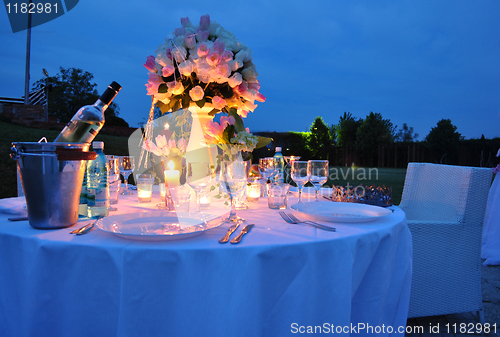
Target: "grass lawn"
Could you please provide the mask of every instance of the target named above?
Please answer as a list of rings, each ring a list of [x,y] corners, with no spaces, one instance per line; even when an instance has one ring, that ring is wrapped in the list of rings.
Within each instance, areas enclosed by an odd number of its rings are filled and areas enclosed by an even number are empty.
[[[330,178],[324,186],[346,186],[348,182],[350,186],[356,186],[360,184],[369,185],[392,187],[392,196],[394,205],[400,204],[406,172],[406,169],[396,168],[374,168],[352,167],[330,167]]]

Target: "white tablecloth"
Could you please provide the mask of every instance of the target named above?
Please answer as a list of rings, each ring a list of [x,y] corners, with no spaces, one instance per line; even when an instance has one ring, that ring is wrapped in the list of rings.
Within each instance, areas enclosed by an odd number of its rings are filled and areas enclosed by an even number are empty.
[[[36,230],[27,221],[9,222],[6,214],[0,214],[0,325],[3,336],[291,336],[312,330],[327,333],[343,331],[345,335],[370,335],[379,331],[383,336],[405,327],[408,310],[411,278],[412,243],[404,212],[395,206],[393,213],[382,219],[362,224],[336,224],[337,232],[325,232],[308,226],[287,224],[280,218],[278,211],[269,209],[264,198],[257,203],[249,203],[251,208],[237,213],[255,226],[239,245],[217,243],[227,230],[228,224],[189,239],[164,242],[131,241],[96,229],[83,236],[70,235],[71,228],[55,230]],[[136,212],[140,206],[152,208],[159,198],[146,206],[135,203],[135,196],[128,198],[129,207],[121,198],[118,212]],[[89,221],[83,221],[72,227],[79,227]],[[291,197],[288,204],[296,202],[296,197]]]
[[[485,260],[484,265],[500,265],[500,178],[497,173],[489,192],[483,228],[482,245],[481,257]]]

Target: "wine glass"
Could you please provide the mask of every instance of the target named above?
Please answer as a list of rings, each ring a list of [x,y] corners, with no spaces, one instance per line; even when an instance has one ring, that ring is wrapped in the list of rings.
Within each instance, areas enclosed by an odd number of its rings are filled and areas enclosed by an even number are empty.
[[[286,174],[286,181],[289,181],[290,179],[291,163],[296,160],[300,160],[301,156],[284,156],[285,162],[286,164],[284,170]],[[287,168],[288,166],[288,170]]]
[[[186,181],[189,186],[195,191],[196,201],[196,205],[195,212],[200,212],[200,192],[208,186],[210,182],[212,173],[211,172],[210,163],[206,162],[190,162],[187,166]]]
[[[276,174],[277,164],[276,158],[272,157],[267,157],[263,158],[259,158],[259,171],[263,177],[265,179],[266,183],[270,181],[270,177],[271,178]]]
[[[319,190],[322,185],[327,182],[329,174],[329,164],[328,160],[309,160],[308,163],[309,163],[310,175],[309,181],[311,182],[315,189],[315,199],[317,203],[319,200]]]
[[[309,162],[305,161],[293,161],[291,164],[291,177],[293,181],[297,184],[299,192],[299,199],[298,203],[302,203],[302,189],[305,184],[309,181],[310,175],[310,167]]]
[[[233,222],[237,223],[244,222],[245,220],[236,215],[235,201],[235,197],[245,189],[247,184],[247,172],[248,162],[239,160],[235,161],[222,161],[220,169],[220,183],[230,196],[231,206],[231,210],[229,216],[226,220],[228,222]]]
[[[121,192],[121,195],[129,195],[133,194],[128,188],[128,177],[131,175],[135,168],[135,164],[134,157],[132,156],[119,156],[119,164],[120,172],[123,176],[124,178],[125,188],[123,192]]]

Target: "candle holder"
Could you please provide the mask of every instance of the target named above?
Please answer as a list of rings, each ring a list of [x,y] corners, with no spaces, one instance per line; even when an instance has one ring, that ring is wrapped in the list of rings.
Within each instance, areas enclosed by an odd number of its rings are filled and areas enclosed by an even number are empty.
[[[173,200],[167,183],[165,181],[165,201],[163,209],[164,209],[168,211],[175,211],[174,201]]]

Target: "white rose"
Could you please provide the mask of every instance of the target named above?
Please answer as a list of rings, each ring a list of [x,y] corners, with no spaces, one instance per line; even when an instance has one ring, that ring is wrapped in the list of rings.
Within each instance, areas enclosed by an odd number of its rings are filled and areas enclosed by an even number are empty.
[[[216,33],[217,29],[221,26],[215,21],[211,20],[210,24],[210,28],[209,29],[210,35],[216,35]]]
[[[178,65],[178,68],[181,74],[185,76],[190,76],[194,69],[194,65],[192,61],[186,60]]]
[[[248,81],[257,78],[258,74],[254,65],[252,64],[250,67],[244,68],[241,72],[243,79],[247,80]]]
[[[241,49],[240,51],[236,53],[235,57],[235,61],[236,60],[243,62],[243,61],[246,57],[247,53],[245,49]]]
[[[228,82],[229,86],[233,88],[241,84],[242,82],[242,75],[239,73],[234,73],[233,75],[229,77]]]
[[[186,60],[187,56],[187,50],[183,47],[177,46],[172,49],[172,54],[175,59],[178,63],[180,63]],[[183,41],[185,40],[183,39],[182,39]]]
[[[180,94],[184,92],[184,88],[181,82],[180,81],[176,81],[174,82],[168,82],[167,84],[168,88],[168,92],[169,92],[172,94],[176,95]]]

